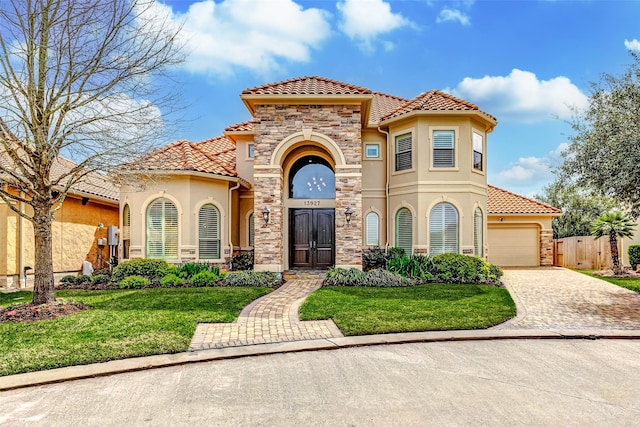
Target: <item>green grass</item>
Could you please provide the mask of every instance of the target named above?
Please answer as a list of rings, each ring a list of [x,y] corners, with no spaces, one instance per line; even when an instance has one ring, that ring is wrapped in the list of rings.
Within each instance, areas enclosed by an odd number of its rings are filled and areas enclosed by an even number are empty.
[[[56,297],[70,298],[92,305],[92,309],[53,320],[21,323],[9,322],[0,323],[0,376],[4,375],[139,356],[186,351],[198,322],[233,322],[241,310],[253,300],[269,292],[265,289],[239,287],[235,288],[205,288],[96,291],[70,290],[56,292]],[[0,293],[0,305],[30,302],[32,297],[31,292]]]
[[[579,272],[590,276],[599,279],[606,281],[613,284],[630,290],[635,292],[640,293],[640,278],[622,278],[612,277],[598,276],[593,274],[595,270],[574,270]]]
[[[417,331],[465,329],[482,329],[501,323],[515,316],[516,310],[514,302],[506,289],[487,286],[464,285],[431,284],[421,286],[397,288],[333,287],[322,288],[309,296],[300,309],[300,320],[317,320],[331,318],[345,335],[357,335]]]

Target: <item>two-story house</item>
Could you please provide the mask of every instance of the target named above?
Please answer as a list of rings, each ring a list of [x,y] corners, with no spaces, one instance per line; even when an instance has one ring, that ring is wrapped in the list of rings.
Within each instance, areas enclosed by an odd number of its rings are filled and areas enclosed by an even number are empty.
[[[302,77],[243,90],[240,97],[253,117],[249,121],[228,127],[223,136],[197,143],[178,141],[154,152],[137,163],[157,176],[145,186],[122,186],[120,195],[121,235],[120,258],[163,258],[173,262],[196,260],[224,263],[238,249],[254,249],[256,270],[322,269],[330,266],[361,267],[363,248],[399,246],[409,253],[435,254],[453,252],[480,256],[500,265],[551,265],[553,261],[551,219],[560,213],[557,209],[487,184],[487,137],[498,121],[475,105],[434,89],[410,100],[319,77]]]

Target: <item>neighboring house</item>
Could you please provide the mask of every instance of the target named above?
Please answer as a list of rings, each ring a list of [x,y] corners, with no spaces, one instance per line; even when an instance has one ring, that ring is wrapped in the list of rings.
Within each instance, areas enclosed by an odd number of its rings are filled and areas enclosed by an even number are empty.
[[[118,190],[101,174],[91,173],[70,190],[61,207],[56,213],[52,227],[53,270],[55,275],[59,277],[66,274],[75,274],[81,271],[84,260],[91,262],[94,268],[108,267],[109,251],[107,236],[108,226],[118,226]],[[0,287],[23,287],[25,267],[33,268],[35,255],[33,231],[32,223],[16,213],[0,200],[0,266]],[[77,165],[72,162],[60,157],[53,163],[52,176],[58,176]],[[29,213],[31,207],[15,205]],[[1,184],[11,191],[11,185],[5,182]],[[26,271],[32,280],[33,269]]]
[[[303,77],[247,89],[240,96],[253,119],[227,128],[223,136],[197,143],[179,140],[138,161],[154,178],[142,188],[131,185],[120,187],[121,258],[162,258],[175,263],[193,260],[224,263],[239,249],[255,249],[255,270],[319,269],[335,266],[361,268],[363,248],[399,246],[409,253],[435,254],[453,252],[480,256],[502,265],[551,265],[553,261],[551,219],[560,213],[557,209],[487,185],[487,136],[496,126],[496,119],[468,102],[433,89],[410,100],[319,77]]]

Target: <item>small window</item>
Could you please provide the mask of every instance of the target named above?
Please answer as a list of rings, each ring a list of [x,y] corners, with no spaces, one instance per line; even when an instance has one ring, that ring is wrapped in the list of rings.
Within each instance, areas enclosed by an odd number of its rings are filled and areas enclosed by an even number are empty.
[[[221,245],[220,236],[220,214],[217,208],[211,204],[206,204],[200,209],[199,216],[199,259],[221,259],[220,249]]]
[[[254,245],[255,228],[254,225],[254,215],[253,213],[249,215],[248,228],[248,242],[249,246],[253,247]]]
[[[395,246],[403,248],[406,255],[412,255],[413,232],[412,221],[412,213],[406,208],[401,208],[396,215],[396,227]]]
[[[255,144],[252,143],[248,144],[248,158],[254,158],[254,145]]]
[[[476,257],[483,257],[483,218],[482,211],[477,207],[474,214],[474,253]]]
[[[379,158],[379,145],[377,144],[366,144],[365,149],[365,154],[366,158]]]
[[[379,246],[379,219],[378,215],[374,212],[369,212],[366,217],[366,245]]]
[[[395,170],[398,171],[407,170],[412,168],[412,135],[410,133],[402,135],[395,137]]]
[[[123,259],[129,259],[130,239],[131,232],[130,231],[130,220],[131,222],[130,208],[128,204],[126,204],[123,209],[123,230],[122,234],[123,244]]]
[[[483,136],[474,132],[473,135],[473,167],[475,170],[482,171],[483,169]]]
[[[445,131],[433,131],[433,168],[448,168],[455,167],[454,147],[455,135],[454,131]]]

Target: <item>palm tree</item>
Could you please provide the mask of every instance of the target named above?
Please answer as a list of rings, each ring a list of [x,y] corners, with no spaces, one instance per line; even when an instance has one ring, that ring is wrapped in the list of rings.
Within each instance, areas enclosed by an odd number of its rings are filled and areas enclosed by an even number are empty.
[[[632,237],[634,232],[635,222],[629,218],[625,216],[620,212],[608,212],[597,218],[592,224],[591,229],[591,234],[597,239],[608,234],[609,240],[614,274],[618,274],[621,272],[619,259],[619,255],[617,243],[617,237]]]

